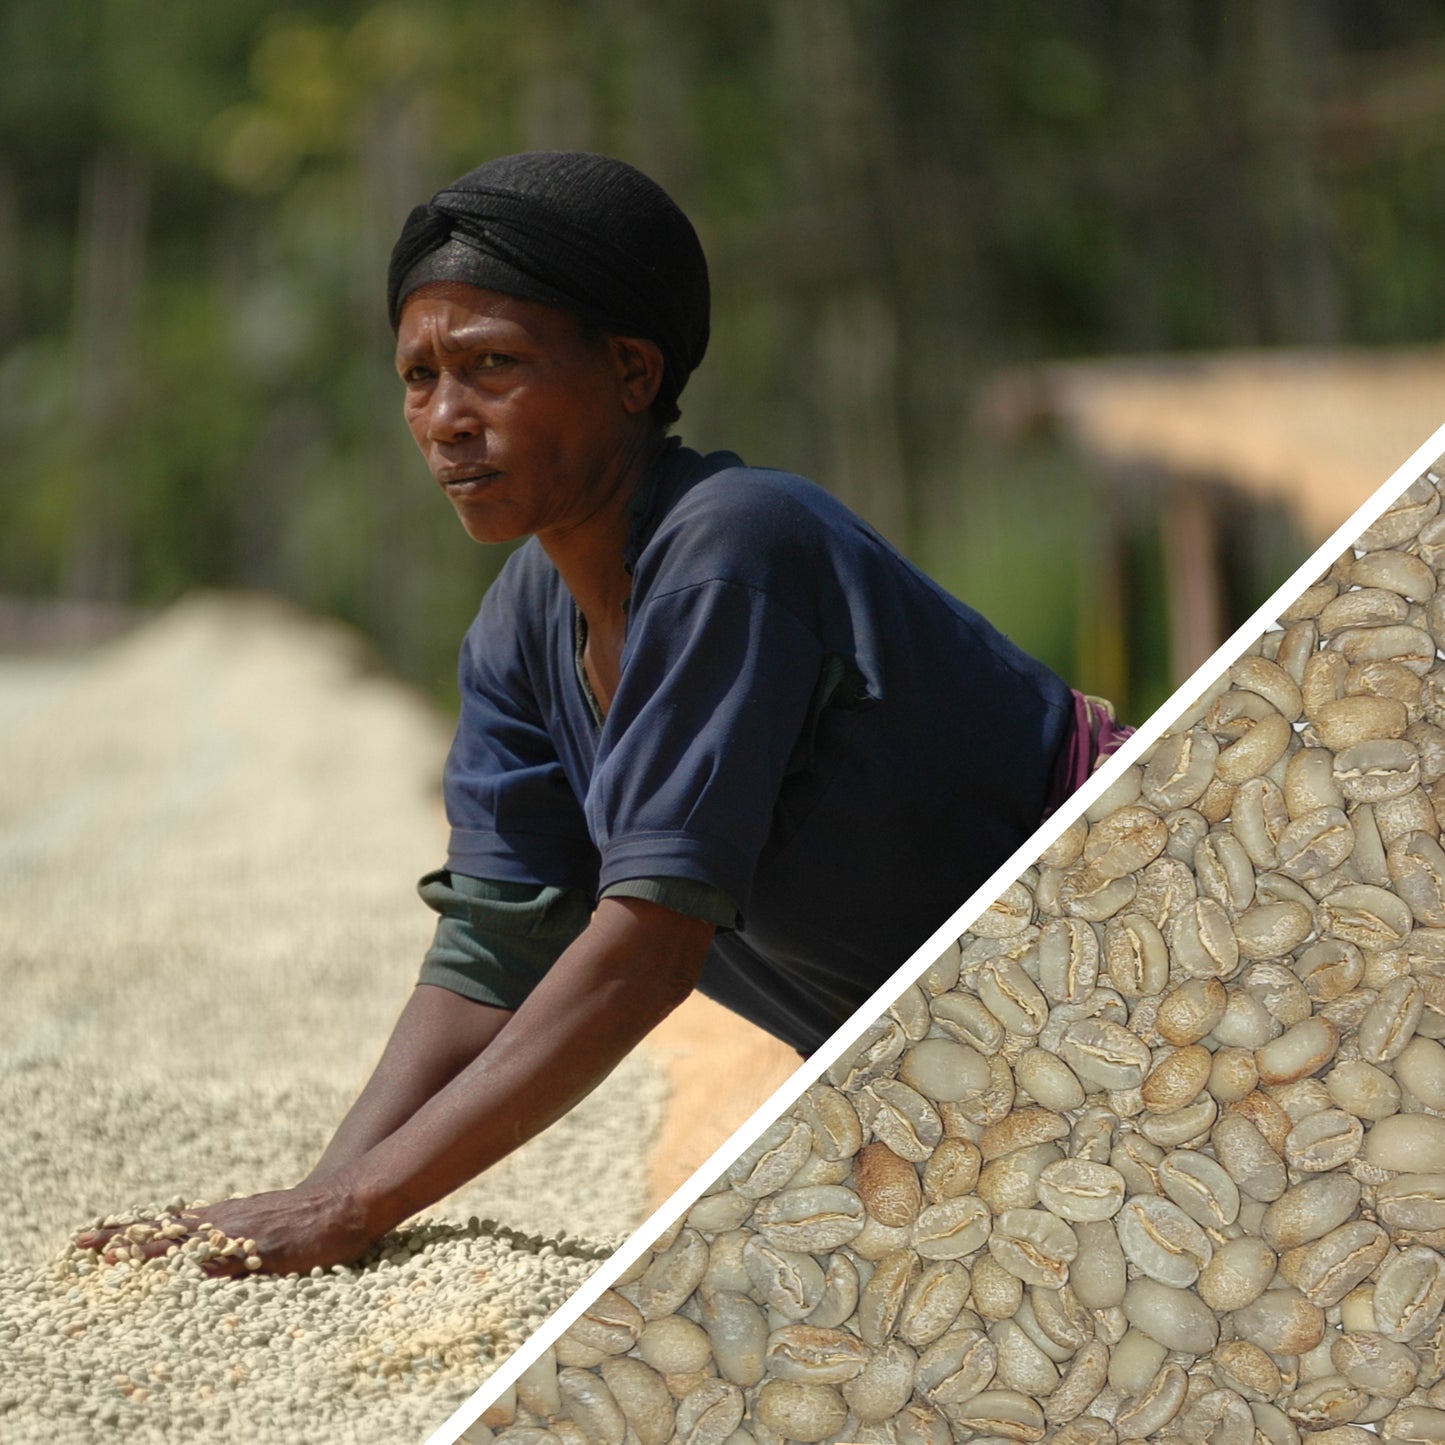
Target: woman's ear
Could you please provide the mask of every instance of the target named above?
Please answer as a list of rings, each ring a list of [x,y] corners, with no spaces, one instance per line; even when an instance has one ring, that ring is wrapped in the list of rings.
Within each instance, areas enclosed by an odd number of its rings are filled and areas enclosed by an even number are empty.
[[[662,351],[656,343],[644,338],[613,336],[610,339],[622,384],[624,405],[630,414],[639,414],[648,410],[657,396],[662,384],[665,366]]]

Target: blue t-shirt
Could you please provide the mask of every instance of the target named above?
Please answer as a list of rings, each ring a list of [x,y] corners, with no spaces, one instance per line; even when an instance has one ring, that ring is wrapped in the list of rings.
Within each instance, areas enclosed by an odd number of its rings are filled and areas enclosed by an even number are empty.
[[[1056,754],[1073,715],[1069,687],[918,570],[830,494],[797,476],[746,467],[728,452],[703,456],[672,443],[641,490],[627,555],[633,585],[619,687],[601,724],[576,668],[578,620],[570,594],[535,538],[514,553],[489,591],[461,650],[461,720],[445,773],[452,873],[597,894],[627,879],[687,879],[720,891],[737,907],[737,927],[717,933],[700,982],[705,991],[806,1053],[826,1039],[1039,824]]]

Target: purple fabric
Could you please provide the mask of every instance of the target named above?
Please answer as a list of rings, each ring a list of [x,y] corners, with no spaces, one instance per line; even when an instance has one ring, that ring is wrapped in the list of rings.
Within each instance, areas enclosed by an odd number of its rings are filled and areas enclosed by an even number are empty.
[[[1100,761],[1113,753],[1135,732],[1135,728],[1118,722],[1111,705],[1102,699],[1089,697],[1073,689],[1074,718],[1072,727],[1057,755],[1043,818],[1048,817],[1087,780]]]

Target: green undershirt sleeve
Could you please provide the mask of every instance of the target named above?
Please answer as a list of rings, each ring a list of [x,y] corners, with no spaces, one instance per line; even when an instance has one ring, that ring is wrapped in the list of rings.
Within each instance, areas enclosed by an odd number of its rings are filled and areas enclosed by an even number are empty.
[[[425,875],[417,885],[420,896],[439,916],[436,934],[423,961],[418,982],[439,985],[475,1001],[509,1009],[518,1007],[564,950],[586,927],[591,914],[591,900],[580,890],[477,879],[442,869]]]
[[[425,875],[418,884],[418,895],[439,915],[436,933],[421,966],[418,982],[440,986],[480,1003],[510,1009],[517,1009],[560,955],[587,928],[593,903],[582,890],[480,879],[442,869]],[[735,927],[737,911],[722,890],[690,879],[627,879],[609,887],[603,896],[641,898],[724,928]]]

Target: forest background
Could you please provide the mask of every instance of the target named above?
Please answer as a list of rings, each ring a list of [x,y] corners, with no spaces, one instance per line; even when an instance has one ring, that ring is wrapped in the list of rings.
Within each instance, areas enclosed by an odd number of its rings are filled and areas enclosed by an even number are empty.
[[[1001,368],[1057,357],[1150,356],[1241,348],[1435,345],[1445,334],[1445,5],[1438,0],[712,0],[690,5],[651,0],[207,0],[0,0],[0,595],[134,608],[161,605],[200,585],[270,590],[360,626],[391,668],[447,701],[458,641],[502,556],[469,543],[427,476],[403,426],[382,294],[386,256],[408,208],[485,157],[528,148],[587,148],[624,156],[661,180],[695,220],[711,260],[715,295],[712,351],[684,397],[684,439],[811,475],[861,511],[906,552],[1080,687],[1112,694],[1139,719],[1171,689],[1154,508],[1147,480],[1110,477],[1048,433],[1002,447],[978,418],[980,387]],[[1253,512],[1230,543],[1234,623],[1280,582],[1307,551],[1284,518]],[[1105,606],[1098,588],[1122,537],[1131,559],[1125,604]]]

